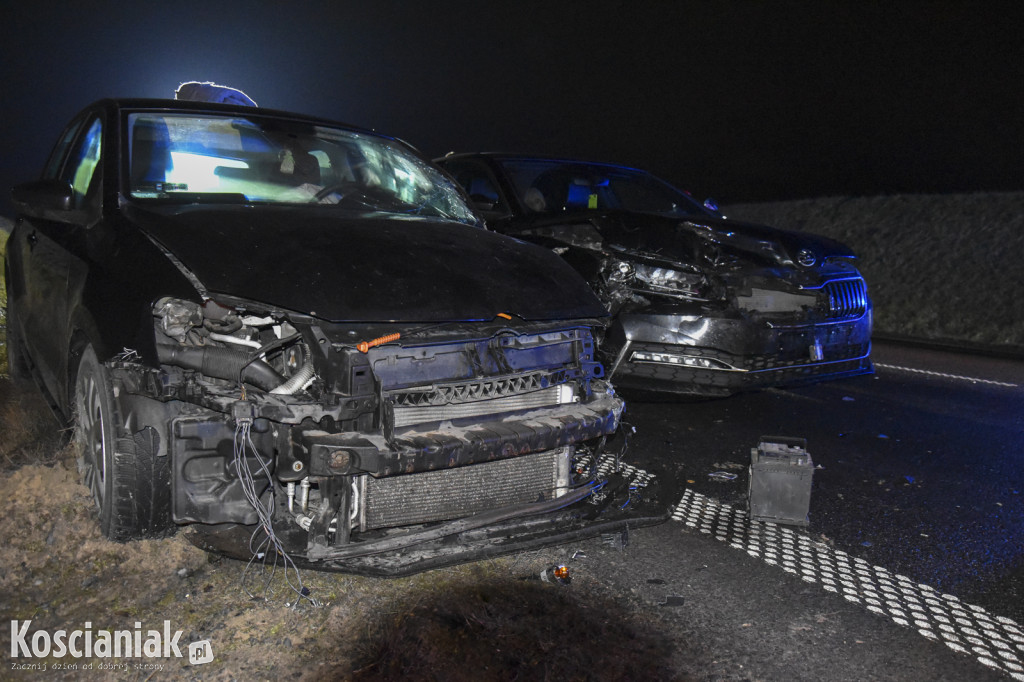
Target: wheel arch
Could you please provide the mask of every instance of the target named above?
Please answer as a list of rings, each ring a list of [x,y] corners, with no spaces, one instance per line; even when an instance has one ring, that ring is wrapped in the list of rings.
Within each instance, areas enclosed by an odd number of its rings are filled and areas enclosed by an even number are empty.
[[[86,348],[91,345],[101,364],[109,359],[104,345],[99,339],[97,327],[89,314],[79,307],[73,315],[68,336],[67,365],[64,369],[65,386],[59,407],[64,415],[68,423],[72,423],[74,418],[75,390],[77,377],[80,367],[82,356]]]

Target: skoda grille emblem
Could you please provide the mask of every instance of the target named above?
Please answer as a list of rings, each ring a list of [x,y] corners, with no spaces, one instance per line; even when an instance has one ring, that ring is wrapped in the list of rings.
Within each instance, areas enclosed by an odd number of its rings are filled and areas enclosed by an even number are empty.
[[[815,264],[816,260],[815,254],[810,249],[800,249],[797,259],[799,264],[805,267],[809,267]]]

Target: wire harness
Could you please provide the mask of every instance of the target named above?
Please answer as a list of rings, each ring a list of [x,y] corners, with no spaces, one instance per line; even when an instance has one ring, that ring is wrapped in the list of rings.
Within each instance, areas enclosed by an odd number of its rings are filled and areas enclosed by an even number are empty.
[[[258,523],[250,538],[249,547],[252,555],[242,575],[241,585],[250,598],[267,600],[273,580],[279,567],[283,569],[287,585],[299,597],[292,603],[293,608],[303,601],[307,601],[313,606],[321,606],[320,602],[311,596],[309,588],[304,585],[297,565],[285,550],[273,527],[273,519],[275,508],[274,482],[266,462],[260,455],[251,437],[255,408],[253,402],[239,401],[232,407],[236,425],[234,434],[232,465],[240,482],[246,499],[257,513]],[[264,500],[261,494],[261,486],[258,480],[265,478],[271,492]],[[263,579],[262,587],[250,589],[260,575]],[[250,464],[253,460],[258,463],[255,472]]]

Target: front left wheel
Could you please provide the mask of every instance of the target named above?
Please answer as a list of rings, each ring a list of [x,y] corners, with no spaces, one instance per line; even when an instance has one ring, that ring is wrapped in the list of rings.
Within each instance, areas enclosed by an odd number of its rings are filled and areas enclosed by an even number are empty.
[[[167,457],[159,457],[153,448],[137,442],[123,427],[118,402],[113,393],[107,369],[100,363],[92,346],[87,346],[82,353],[75,384],[76,438],[80,448],[78,466],[83,482],[90,490],[97,505],[101,530],[107,538],[117,541],[164,535],[172,527],[169,494],[170,484]]]

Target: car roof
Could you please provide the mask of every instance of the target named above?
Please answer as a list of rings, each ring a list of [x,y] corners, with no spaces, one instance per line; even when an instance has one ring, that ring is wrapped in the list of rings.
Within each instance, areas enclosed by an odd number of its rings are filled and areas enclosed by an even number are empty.
[[[329,119],[288,111],[241,105],[214,103],[186,100],[151,98],[104,98],[92,103],[86,109],[103,108],[109,110],[158,110],[218,114],[234,114],[242,116],[278,118],[337,127],[378,137],[393,140],[399,139],[366,128]]]
[[[643,169],[610,162],[598,161],[576,158],[569,158],[554,156],[517,153],[493,152],[467,152],[465,153],[450,153],[443,157],[436,158],[434,162],[440,162],[460,159],[477,158],[490,158],[496,161],[501,160],[536,161],[549,162],[565,164],[581,164],[595,166],[601,166],[643,173],[650,173]]]

